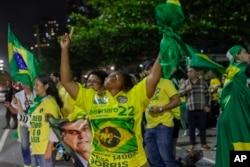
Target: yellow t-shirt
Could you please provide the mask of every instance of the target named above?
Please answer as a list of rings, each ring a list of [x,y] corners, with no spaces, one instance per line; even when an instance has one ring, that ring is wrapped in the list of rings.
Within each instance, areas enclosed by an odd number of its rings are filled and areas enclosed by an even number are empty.
[[[41,102],[41,103],[35,110],[31,115],[31,128],[29,129],[30,131],[30,140],[32,148],[32,154],[36,154],[40,155],[41,154],[45,154],[45,152],[47,148],[49,140],[48,141],[48,136],[50,129],[49,123],[47,122],[45,122],[45,115],[49,113],[50,114],[52,114],[55,118],[59,118],[61,114],[60,113],[60,109],[56,102],[54,98],[50,96],[48,96],[48,98]]]
[[[58,91],[60,97],[63,102],[63,108],[62,106],[61,111],[63,115],[63,117],[67,117],[73,110],[73,107],[75,107],[71,105],[68,100],[69,99],[69,95],[65,88],[61,85],[60,85],[57,87]]]
[[[79,92],[76,99],[74,102],[77,106],[88,112],[88,116],[91,123],[93,137],[91,158],[90,159],[91,167],[107,166],[138,167],[143,165],[148,161],[143,147],[143,141],[141,127],[142,115],[149,101],[146,95],[146,81],[145,79],[136,85],[128,92],[121,92],[113,97],[108,91],[104,91],[104,95],[100,96],[94,91],[91,89],[86,89],[79,85]]]
[[[221,85],[221,83],[219,79],[217,78],[213,78],[215,79],[211,79],[210,82],[210,89],[212,97],[212,99],[214,102],[217,98],[217,91],[218,89]]]
[[[170,101],[170,97],[172,97],[174,95],[178,94],[178,92],[175,87],[171,80],[161,78],[158,84],[155,92],[154,95],[151,100],[149,106],[151,105],[154,106],[163,106],[169,103]],[[173,127],[174,125],[173,118],[175,113],[177,120],[180,116],[180,111],[179,107],[177,107],[171,110],[164,110],[163,112],[159,113],[155,113],[147,112],[146,110],[146,119],[147,121],[146,128],[153,128],[157,126],[160,123],[169,127]]]
[[[180,96],[181,102],[185,103],[186,101],[186,96],[182,96],[181,98]]]

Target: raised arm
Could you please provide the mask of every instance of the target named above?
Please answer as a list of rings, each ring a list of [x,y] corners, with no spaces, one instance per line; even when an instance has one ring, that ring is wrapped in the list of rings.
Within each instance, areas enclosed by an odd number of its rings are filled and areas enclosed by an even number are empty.
[[[76,99],[79,89],[78,84],[73,81],[71,73],[69,57],[69,52],[71,37],[69,34],[65,33],[66,34],[62,35],[61,42],[60,41],[61,49],[61,57],[60,72],[60,76],[62,85],[63,85],[69,94],[73,99]]]
[[[162,75],[162,69],[159,61],[160,55],[161,54],[159,54],[152,68],[152,70],[148,76],[147,75],[146,81],[147,97],[150,98],[153,96],[157,85]]]

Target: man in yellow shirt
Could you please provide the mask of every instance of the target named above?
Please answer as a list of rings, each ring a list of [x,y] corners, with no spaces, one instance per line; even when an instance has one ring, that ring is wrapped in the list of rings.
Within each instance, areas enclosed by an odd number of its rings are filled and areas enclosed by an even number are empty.
[[[212,99],[211,102],[211,112],[209,113],[210,115],[210,122],[208,122],[208,126],[209,125],[213,127],[216,127],[217,120],[219,115],[220,109],[220,108],[219,104],[217,100],[218,99],[217,95],[218,97],[218,90],[221,86],[221,82],[220,81],[215,75],[212,71],[209,71],[210,79],[210,86],[209,86],[211,94]]]
[[[145,113],[146,118],[146,122],[145,137],[144,136],[146,152],[149,159],[150,164],[153,166],[161,166],[176,167],[175,156],[173,152],[175,146],[173,138],[177,138],[174,135],[174,118],[177,117],[180,119],[180,108],[178,107],[181,103],[180,96],[179,98],[178,92],[175,87],[171,80],[167,79],[161,78],[158,84],[155,92]],[[142,63],[145,65],[144,70],[145,75],[148,76],[151,72],[154,61],[149,62]]]

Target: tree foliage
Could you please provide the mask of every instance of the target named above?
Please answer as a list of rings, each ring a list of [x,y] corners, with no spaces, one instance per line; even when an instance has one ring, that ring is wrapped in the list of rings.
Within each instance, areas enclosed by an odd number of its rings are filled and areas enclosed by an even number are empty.
[[[114,65],[120,69],[125,69],[128,64],[137,66],[146,57],[155,57],[159,49],[159,43],[161,36],[156,25],[154,17],[154,7],[157,3],[156,1],[134,0],[104,1],[91,0],[88,2],[98,10],[99,16],[94,19],[90,19],[78,14],[72,14],[71,16],[75,29],[75,33],[72,42],[72,51],[81,57],[81,62],[90,66],[95,67],[101,66],[106,68],[110,65]]]
[[[136,68],[141,62],[147,58],[155,57],[159,50],[159,44],[162,36],[159,32],[155,19],[154,7],[159,3],[166,3],[162,0],[88,0],[88,2],[98,13],[98,17],[89,19],[82,15],[73,13],[70,18],[75,30],[72,41],[71,50],[71,60],[72,66],[76,71],[80,70],[84,70],[102,67],[106,68],[110,65],[114,65],[120,69],[128,69],[128,66]],[[250,3],[246,0],[239,1],[235,0],[226,1],[218,0],[205,0],[207,1],[198,0],[194,1],[190,0],[180,0],[186,18],[183,25],[178,32],[185,42],[198,49],[204,50],[204,53],[225,53],[230,46],[237,44],[243,44],[248,47],[248,38],[250,31],[248,27],[250,12],[249,13]]]
[[[50,47],[46,47],[42,49],[42,55],[38,58],[40,58],[39,60],[41,64],[41,69],[43,72],[44,73],[48,73],[59,71],[60,63],[60,57],[61,53],[60,46],[57,40],[54,40],[50,42]]]
[[[186,17],[185,24],[183,28],[182,36],[186,42],[200,49],[203,49],[205,53],[224,53],[233,45],[238,44],[242,44],[248,47],[248,38],[250,31],[248,27],[249,23],[250,15],[249,11],[250,3],[246,0],[237,1],[237,0],[224,1],[220,0],[208,0],[204,1],[200,0],[195,1],[189,0],[182,0],[182,4],[184,12]]]

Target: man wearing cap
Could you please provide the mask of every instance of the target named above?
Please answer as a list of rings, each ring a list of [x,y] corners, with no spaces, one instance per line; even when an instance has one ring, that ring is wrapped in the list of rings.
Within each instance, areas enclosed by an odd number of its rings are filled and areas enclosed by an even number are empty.
[[[151,99],[148,107],[145,113],[146,120],[145,135],[144,139],[145,143],[145,148],[149,161],[152,166],[161,166],[176,167],[175,159],[173,151],[174,142],[173,144],[174,123],[173,120],[176,115],[180,115],[180,110],[178,106],[180,105],[181,101],[177,91],[173,83],[169,79],[161,78],[158,84],[154,95]],[[143,63],[143,71],[146,76],[151,73],[152,66],[154,62],[152,59]]]
[[[154,60],[149,60],[145,61],[142,65],[142,71],[145,72],[145,70],[147,71],[153,66],[154,62]],[[145,73],[143,74],[147,75]]]
[[[217,143],[216,156],[216,167],[226,167],[230,166],[230,151],[250,151],[250,113],[250,92],[247,86],[247,78],[250,77],[246,75],[246,72],[250,58],[250,54],[246,50],[246,49],[239,45],[237,45],[230,48],[225,56],[230,60],[230,64],[226,71],[226,78],[221,94],[221,102],[220,104],[222,112],[219,118],[218,125]]]

